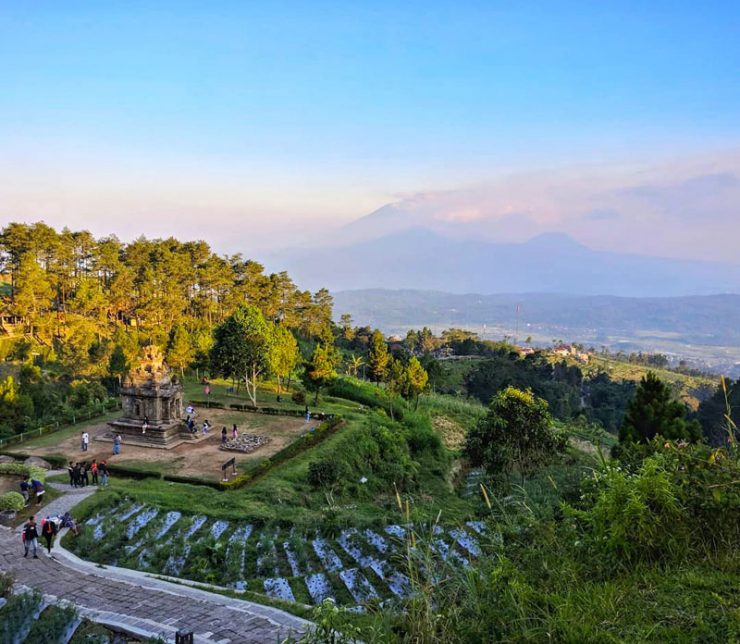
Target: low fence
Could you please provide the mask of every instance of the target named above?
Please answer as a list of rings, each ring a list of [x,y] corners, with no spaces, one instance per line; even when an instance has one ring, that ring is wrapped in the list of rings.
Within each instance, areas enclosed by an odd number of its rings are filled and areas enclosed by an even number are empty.
[[[58,421],[52,424],[29,430],[0,440],[0,450],[4,450],[8,446],[37,438],[41,436],[55,432],[66,427],[73,426],[81,422],[85,422],[121,407],[119,399],[112,399],[99,407],[79,414],[73,414],[70,419],[62,422]]]

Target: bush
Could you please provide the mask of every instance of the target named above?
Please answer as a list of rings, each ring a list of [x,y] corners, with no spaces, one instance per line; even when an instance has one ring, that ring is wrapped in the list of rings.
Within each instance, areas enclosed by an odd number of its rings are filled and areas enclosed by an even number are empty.
[[[23,463],[0,463],[0,474],[7,474],[36,479],[43,482],[45,480],[46,472],[43,468],[31,465],[27,465]]]
[[[736,455],[722,449],[712,450],[705,446],[683,447],[651,443],[652,451],[632,473],[619,465],[607,464],[584,484],[585,509],[574,511],[573,515],[584,523],[586,537],[602,556],[614,562],[657,561],[682,558],[692,547],[701,553],[733,547],[740,539],[740,490],[737,485],[740,475],[740,464]]]
[[[0,511],[9,511],[7,510],[18,512],[24,508],[25,504],[23,496],[19,493],[14,491],[10,491],[0,495]]]
[[[295,404],[304,405],[306,402],[306,396],[304,390],[298,390],[292,394],[291,399]]]
[[[336,483],[340,477],[340,467],[336,460],[325,460],[310,463],[308,467],[308,480],[311,485],[315,487],[319,487],[323,486],[327,487]]]

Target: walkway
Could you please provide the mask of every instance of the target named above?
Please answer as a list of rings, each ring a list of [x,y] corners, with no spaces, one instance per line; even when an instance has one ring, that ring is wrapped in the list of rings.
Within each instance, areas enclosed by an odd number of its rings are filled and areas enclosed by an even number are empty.
[[[39,559],[23,558],[19,531],[0,527],[0,570],[10,572],[20,585],[41,591],[48,602],[61,600],[73,604],[82,616],[141,637],[163,636],[170,642],[178,630],[193,630],[195,642],[246,643],[279,643],[292,633],[297,639],[306,629],[308,622],[283,611],[254,603],[155,578],[145,573],[109,566],[101,566],[81,560],[57,544],[52,551],[52,556],[40,555]],[[58,489],[65,491],[65,495],[41,508],[39,515],[44,516],[66,511],[95,490],[88,487],[75,490],[68,485],[52,484]]]

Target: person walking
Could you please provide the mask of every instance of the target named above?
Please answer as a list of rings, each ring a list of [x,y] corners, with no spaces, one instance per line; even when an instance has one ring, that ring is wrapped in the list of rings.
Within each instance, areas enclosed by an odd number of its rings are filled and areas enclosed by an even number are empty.
[[[22,532],[24,547],[24,558],[28,556],[29,551],[32,546],[33,549],[33,557],[38,559],[37,550],[37,542],[38,536],[37,528],[34,516],[31,516],[28,521],[24,526],[23,533]]]
[[[225,446],[228,440],[228,436],[227,429],[224,425],[221,432],[221,442],[222,446]]]
[[[93,460],[90,466],[91,477],[91,481],[92,485],[98,485],[98,474],[99,468],[96,459]]]
[[[42,498],[45,492],[45,489],[43,485],[40,481],[36,479],[31,479],[31,487],[34,491],[36,496],[37,505],[40,505],[42,501]]]
[[[20,483],[20,487],[21,493],[24,499],[24,504],[26,507],[29,503],[29,492],[30,486],[28,480],[24,478]]]
[[[113,440],[113,455],[116,455],[120,454],[121,447],[121,443],[122,439],[120,434],[116,434]]]
[[[47,516],[45,520],[42,524],[41,532],[43,536],[46,541],[48,553],[51,554],[52,545],[54,537],[57,531],[56,528],[56,524]]]
[[[142,424],[142,435],[145,435],[149,425],[149,421],[148,416],[145,415]]]
[[[232,433],[232,439],[236,440],[238,437],[238,432],[237,425],[235,424],[233,424]]]
[[[70,481],[70,486],[75,487],[76,487],[74,465],[72,461],[70,461],[67,468],[68,470]]]
[[[89,434],[86,430],[82,433],[81,442],[81,448],[84,452],[88,451],[89,441]]]
[[[210,427],[209,421],[207,419],[203,421],[202,431],[203,435],[207,435],[209,431]]]
[[[99,470],[101,477],[101,486],[105,488],[108,484],[108,480],[109,472],[106,460],[102,460],[99,466]]]

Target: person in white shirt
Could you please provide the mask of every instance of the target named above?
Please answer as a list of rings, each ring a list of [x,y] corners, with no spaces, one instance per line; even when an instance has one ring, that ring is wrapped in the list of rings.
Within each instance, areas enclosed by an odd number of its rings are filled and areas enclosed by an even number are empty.
[[[88,450],[89,440],[89,435],[87,431],[84,431],[82,434],[81,443],[81,447],[82,451],[86,451]]]

